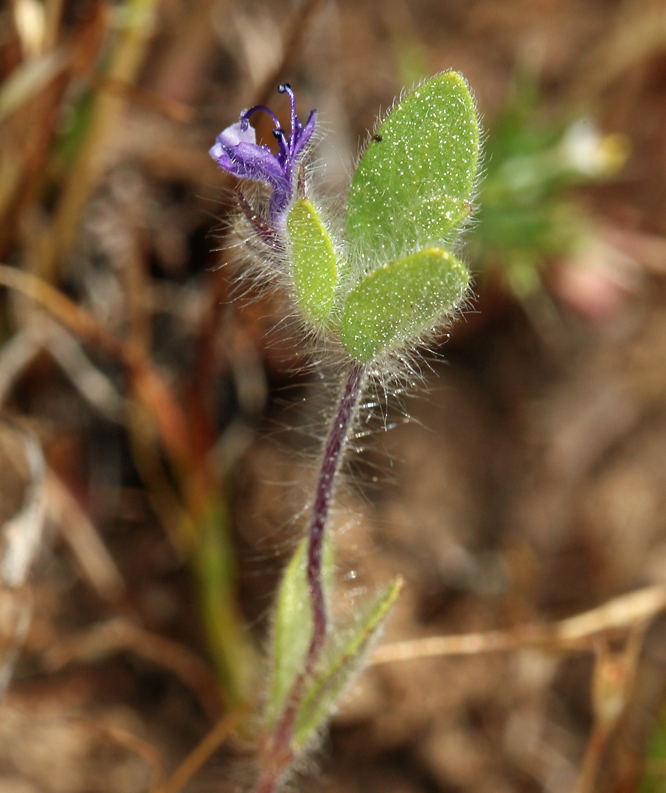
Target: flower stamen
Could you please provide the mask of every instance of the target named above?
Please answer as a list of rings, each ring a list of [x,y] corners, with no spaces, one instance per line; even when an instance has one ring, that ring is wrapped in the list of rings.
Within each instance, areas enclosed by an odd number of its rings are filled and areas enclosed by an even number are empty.
[[[288,93],[291,109],[291,128],[288,136],[274,111],[264,105],[257,105],[242,112],[238,122],[228,127],[218,136],[210,154],[220,167],[239,178],[262,181],[271,187],[270,213],[274,226],[282,225],[294,194],[294,177],[299,159],[314,131],[316,110],[311,112],[306,124],[302,125],[296,114],[295,95],[289,84],[285,83],[278,87],[279,93]],[[268,147],[257,143],[255,130],[249,125],[249,118],[257,111],[267,112],[274,124],[273,135],[279,143],[279,151],[274,155]]]
[[[255,105],[241,114],[239,121],[243,130],[247,130],[249,123],[249,119],[255,112],[262,111],[267,113],[271,117],[276,128],[280,130],[281,125],[279,120],[273,111],[265,105]]]

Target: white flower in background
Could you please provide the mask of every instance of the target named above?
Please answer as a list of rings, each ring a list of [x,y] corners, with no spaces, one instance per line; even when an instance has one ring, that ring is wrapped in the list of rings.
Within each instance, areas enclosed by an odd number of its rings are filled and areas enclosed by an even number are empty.
[[[582,118],[571,124],[565,131],[561,145],[562,155],[568,167],[588,177],[597,177],[609,176],[616,172],[626,161],[629,151],[629,144],[625,137],[619,134],[613,134],[603,135],[594,121]]]

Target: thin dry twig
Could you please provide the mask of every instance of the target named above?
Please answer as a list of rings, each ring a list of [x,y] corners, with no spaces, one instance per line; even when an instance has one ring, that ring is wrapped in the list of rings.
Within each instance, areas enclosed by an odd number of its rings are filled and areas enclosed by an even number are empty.
[[[147,498],[154,513],[157,517],[179,557],[183,559],[187,558],[188,548],[184,538],[195,536],[196,530],[192,517],[182,505],[179,499],[159,448],[157,435],[154,425],[144,406],[135,402],[131,404],[128,416],[128,431],[134,463],[145,486]]]
[[[556,623],[526,625],[507,630],[451,636],[431,637],[388,644],[379,648],[368,662],[370,666],[429,657],[470,655],[488,652],[508,651],[525,647],[539,647],[556,650],[593,650],[595,639],[602,633],[625,630],[650,621],[660,612],[666,608],[666,586],[652,586],[613,599],[594,609]]]
[[[33,317],[0,347],[0,406],[6,401],[12,389],[25,370],[42,350],[47,350],[80,393],[101,416],[114,423],[122,423],[124,412],[124,400],[108,377],[95,366],[84,352],[80,344],[67,330],[40,311],[36,311]]]
[[[151,770],[150,793],[158,793],[166,776],[163,762],[160,754],[156,748],[146,741],[128,731],[113,725],[96,722],[82,716],[71,716],[68,720],[80,726],[90,732],[94,732],[120,746],[129,750],[144,760]]]
[[[109,18],[104,12],[105,3],[94,4],[68,39],[57,50],[47,51],[56,32],[53,27],[58,19],[46,19],[49,29],[45,31],[44,45],[45,53],[39,63],[53,63],[59,53],[63,53],[64,67],[56,71],[27,102],[20,112],[13,112],[6,120],[10,134],[6,143],[8,147],[0,179],[0,257],[4,257],[13,247],[17,237],[25,243],[28,261],[33,261],[40,256],[35,252],[42,239],[41,229],[38,230],[26,210],[33,206],[38,199],[53,140],[57,130],[63,98],[73,78],[89,73],[97,59]],[[58,10],[51,1],[44,10],[47,16],[60,16]]]
[[[15,623],[11,640],[0,663],[0,701],[4,699],[12,679],[13,673],[26,640],[32,619],[33,609],[33,598],[31,590],[24,586],[21,590],[5,590],[5,594],[10,594],[12,598],[12,605],[15,612]]]
[[[666,41],[666,10],[661,3],[624,3],[619,6],[614,22],[609,34],[603,38],[598,46],[591,49],[581,65],[579,78],[573,82],[572,98],[592,97],[593,101],[602,96],[605,89],[633,66],[645,61],[657,52],[663,51]]]
[[[0,566],[0,578],[3,584],[11,588],[18,588],[25,584],[29,570],[39,547],[44,521],[46,505],[45,480],[45,462],[41,446],[36,438],[5,418],[5,422],[12,430],[20,435],[23,441],[30,479],[26,489],[22,506],[18,513],[5,523],[1,530],[5,545],[3,557]]]
[[[125,583],[119,570],[94,525],[68,489],[52,470],[48,470],[46,475],[47,511],[52,522],[59,526],[62,537],[70,548],[86,578],[101,598],[111,603],[116,602],[122,597],[125,591]]]
[[[114,423],[123,424],[125,410],[125,400],[115,387],[110,378],[96,367],[83,350],[79,340],[75,339],[67,330],[40,312],[41,316],[39,324],[43,326],[41,333],[44,346],[82,396],[104,418]]]
[[[652,620],[666,608],[666,586],[652,586],[612,599],[597,608],[555,623],[518,626],[512,630],[427,638],[389,644],[379,648],[369,662],[370,666],[429,657],[455,656],[514,650],[530,647],[556,651],[591,651],[597,653],[592,688],[594,723],[578,778],[575,793],[593,793],[601,761],[611,736],[625,710],[628,703],[646,630]],[[628,631],[629,635],[621,651],[611,652],[606,641],[610,634]]]
[[[0,407],[4,404],[16,383],[24,371],[42,349],[41,342],[29,327],[23,327],[18,331],[0,347]]]
[[[72,55],[66,49],[62,48],[46,54],[37,59],[27,61],[15,70],[5,81],[0,90],[0,123],[31,100],[65,71],[69,68]]]
[[[186,419],[163,379],[142,349],[111,334],[87,311],[46,282],[32,275],[0,264],[0,284],[26,295],[45,309],[57,320],[78,337],[92,344],[120,362],[130,371],[134,388],[137,398],[145,404],[159,424],[161,438],[171,457],[186,471],[192,466],[189,430]]]
[[[77,336],[93,344],[111,356],[125,363],[134,359],[137,354],[135,350],[128,350],[125,344],[106,330],[89,312],[79,306],[58,290],[41,279],[20,270],[0,264],[0,284],[27,296],[49,312],[52,316]]]
[[[0,582],[13,599],[13,605],[16,610],[16,622],[10,644],[0,664],[0,699],[4,698],[30,627],[32,615],[32,596],[25,586],[30,568],[39,548],[46,510],[45,461],[41,446],[37,439],[6,417],[2,417],[4,424],[21,439],[27,464],[29,480],[24,492],[23,503],[19,511],[2,526],[1,532],[4,545],[2,558],[0,562]],[[18,595],[21,590],[27,593],[27,600]]]
[[[45,0],[44,9],[45,13],[44,36],[42,44],[43,51],[48,52],[56,46],[59,37],[62,17],[64,6],[64,0]]]
[[[215,726],[185,759],[158,793],[178,793],[199,770],[216,750],[221,746],[238,723],[243,714],[243,709],[238,709],[222,718]]]

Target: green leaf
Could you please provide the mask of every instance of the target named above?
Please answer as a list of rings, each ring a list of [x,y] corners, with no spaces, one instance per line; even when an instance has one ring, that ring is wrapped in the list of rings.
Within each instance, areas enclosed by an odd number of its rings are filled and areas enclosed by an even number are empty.
[[[337,258],[329,235],[315,206],[308,199],[298,199],[292,206],[287,219],[287,226],[291,248],[292,273],[297,296],[303,314],[315,325],[323,326],[330,314],[338,278]]]
[[[475,105],[463,77],[458,72],[448,71],[422,84],[397,105],[373,135],[353,177],[346,209],[346,236],[352,250],[359,250],[376,266],[440,241],[463,220],[470,210],[469,202],[475,185],[479,154],[479,126]]]
[[[324,667],[324,671],[314,679],[298,710],[295,722],[293,748],[298,752],[306,745],[326,719],[335,703],[353,678],[362,660],[379,634],[402,587],[402,579],[396,578],[370,605],[363,609],[346,630],[336,631],[327,650],[327,662]]]
[[[226,704],[231,708],[251,699],[256,682],[258,655],[245,628],[236,599],[236,573],[230,533],[231,519],[227,503],[222,498],[212,498],[208,503],[196,526],[197,538],[193,560],[200,603],[209,644],[218,674],[223,687]]]
[[[278,594],[273,630],[271,653],[271,678],[265,720],[266,726],[270,727],[278,721],[295,680],[303,668],[303,663],[312,637],[312,616],[306,572],[307,537],[300,542],[294,555],[287,566]],[[334,561],[331,542],[325,542],[323,562],[324,594],[330,589],[334,566]]]
[[[380,355],[397,349],[433,328],[453,308],[463,295],[469,282],[469,275],[465,266],[449,253],[439,248],[429,248],[391,263],[369,273],[351,291],[345,302],[341,326],[341,341],[348,352],[360,362],[367,363]]]
[[[643,775],[638,788],[639,793],[659,793],[664,789],[662,769],[666,760],[666,727],[662,711],[647,746]]]

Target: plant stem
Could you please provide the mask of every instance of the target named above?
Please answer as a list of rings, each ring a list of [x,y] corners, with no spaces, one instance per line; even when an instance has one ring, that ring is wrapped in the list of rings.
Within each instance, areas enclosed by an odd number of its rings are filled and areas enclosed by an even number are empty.
[[[311,520],[308,533],[307,574],[313,619],[313,632],[305,663],[305,675],[309,674],[318,658],[324,643],[327,627],[327,617],[322,584],[322,559],[325,530],[337,474],[340,466],[347,436],[354,419],[363,384],[365,370],[362,364],[354,362],[350,366],[342,395],[326,443],[312,507]]]
[[[307,575],[313,620],[313,632],[304,664],[292,687],[280,719],[264,748],[263,755],[263,772],[254,793],[276,793],[280,786],[282,777],[294,759],[291,744],[296,716],[306,690],[306,684],[319,657],[325,641],[328,623],[324,598],[322,576],[324,536],[337,475],[342,459],[347,437],[354,420],[366,373],[362,364],[353,361],[348,371],[340,400],[326,442],[316,487],[308,533],[307,566]]]

